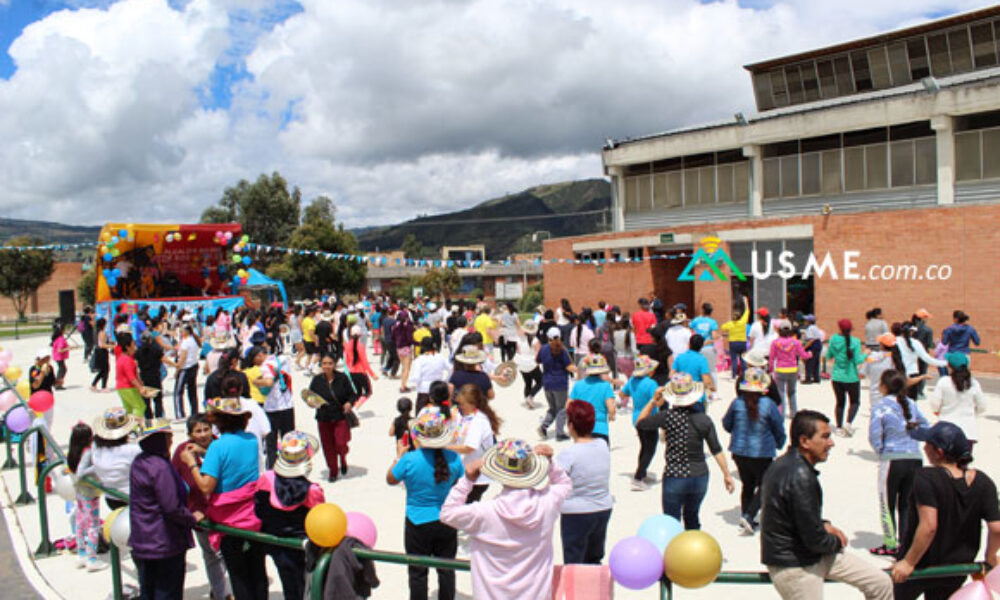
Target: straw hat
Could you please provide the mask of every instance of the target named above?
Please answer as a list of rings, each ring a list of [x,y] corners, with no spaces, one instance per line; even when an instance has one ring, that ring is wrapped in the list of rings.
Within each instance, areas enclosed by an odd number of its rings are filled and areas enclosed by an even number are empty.
[[[143,440],[155,434],[166,433],[172,434],[171,422],[169,419],[161,418],[156,418],[153,422],[146,426],[138,427],[137,432],[138,436],[137,441],[141,442]]]
[[[220,350],[225,349],[231,346],[232,344],[231,338],[227,335],[214,335],[208,339],[210,345],[213,349]]]
[[[896,343],[896,336],[890,332],[886,332],[878,336],[876,339],[877,342],[889,348],[895,347]]]
[[[136,428],[138,424],[135,418],[131,415],[127,413],[124,407],[119,406],[105,410],[103,414],[94,421],[93,428],[96,435],[104,439],[111,440],[116,440],[121,439],[127,436]]]
[[[313,436],[300,431],[290,431],[283,436],[278,446],[276,460],[273,467],[275,473],[283,477],[304,477],[308,475],[311,469],[311,459],[320,446],[318,440]]]
[[[485,352],[474,346],[466,345],[461,354],[455,356],[454,360],[466,364],[480,364],[486,361],[487,356]]]
[[[308,389],[303,389],[300,394],[302,399],[310,408],[317,409],[327,404],[327,402],[324,398]]]
[[[251,414],[250,410],[244,408],[240,398],[236,397],[226,397],[222,398],[214,398],[210,399],[206,402],[209,413],[214,412],[218,412],[231,415],[236,415]]]
[[[675,325],[684,324],[688,319],[687,315],[683,312],[676,315],[670,322],[671,325]]]
[[[634,363],[633,376],[639,377],[647,375],[653,372],[659,366],[659,362],[650,358],[650,357],[644,355],[635,356]]]
[[[703,394],[703,384],[700,382],[695,382],[689,373],[675,372],[666,386],[660,388],[672,406],[677,407],[685,407],[693,405],[700,399]]]
[[[160,389],[158,388],[143,386],[141,391],[141,395],[145,398],[154,398],[160,393]]]
[[[501,387],[505,388],[511,386],[515,381],[518,370],[515,361],[506,361],[496,366],[492,374],[500,380],[495,382]]]
[[[765,369],[758,367],[750,367],[745,371],[742,379],[739,384],[739,390],[744,391],[766,393],[770,387],[771,379]]]
[[[742,359],[748,366],[759,367],[765,367],[767,364],[767,357],[757,350],[751,350],[742,354]]]
[[[483,455],[482,473],[491,479],[511,488],[526,489],[542,489],[548,485],[549,459],[546,457],[535,454],[531,446],[526,441],[518,439],[504,439],[492,447]]]
[[[329,310],[323,310],[320,315],[320,319],[327,321],[331,320],[333,316],[333,313]]]
[[[586,376],[599,375],[604,374],[609,372],[609,368],[606,360],[602,354],[591,354],[585,358],[582,367]]]
[[[455,430],[447,416],[441,413],[437,407],[424,407],[415,419],[411,420],[409,426],[412,437],[418,442],[420,447],[429,449],[444,448],[454,442]]]
[[[526,334],[531,335],[536,335],[538,331],[539,327],[538,322],[533,320],[529,320],[529,321],[522,323],[522,329]]]

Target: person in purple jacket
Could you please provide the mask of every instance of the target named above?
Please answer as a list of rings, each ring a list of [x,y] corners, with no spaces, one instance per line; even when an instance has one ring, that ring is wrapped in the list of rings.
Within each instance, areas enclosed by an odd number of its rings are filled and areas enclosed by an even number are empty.
[[[141,430],[139,434],[139,444],[142,451],[133,461],[130,472],[130,529],[129,544],[137,567],[141,598],[155,600],[182,600],[184,595],[185,557],[187,550],[193,547],[192,527],[205,516],[199,511],[191,512],[187,506],[187,487],[170,462],[170,448],[172,441],[172,432],[169,420],[157,419],[152,425]]]

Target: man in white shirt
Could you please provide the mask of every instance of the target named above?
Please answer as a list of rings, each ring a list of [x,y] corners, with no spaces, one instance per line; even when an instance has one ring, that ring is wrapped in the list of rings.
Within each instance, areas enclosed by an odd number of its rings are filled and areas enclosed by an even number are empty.
[[[410,381],[415,384],[415,388],[417,392],[417,407],[422,407],[429,399],[429,393],[430,385],[435,381],[448,381],[452,373],[452,366],[446,355],[437,352],[432,339],[428,337],[421,340],[421,354],[413,362],[410,374]]]

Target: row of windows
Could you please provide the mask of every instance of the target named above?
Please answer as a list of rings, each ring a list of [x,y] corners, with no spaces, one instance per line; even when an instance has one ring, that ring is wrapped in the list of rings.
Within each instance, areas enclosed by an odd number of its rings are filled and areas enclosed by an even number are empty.
[[[642,260],[644,256],[644,248],[640,247],[632,247],[634,248],[617,249],[610,252],[610,261],[623,261],[627,259],[630,261]],[[574,253],[574,258],[579,261],[589,261],[596,262],[605,258],[605,250],[593,250],[595,251],[579,252]]]
[[[788,198],[813,195],[835,195],[849,192],[932,184],[936,181],[936,143],[934,137],[850,147],[764,159],[763,164],[764,198]]]
[[[1000,128],[961,132],[955,135],[956,181],[962,181],[996,178],[1000,178]]]
[[[625,210],[630,213],[665,210],[687,206],[699,206],[717,204],[730,204],[736,202],[745,202],[749,199],[750,181],[750,162],[745,160],[738,163],[725,164],[645,175],[625,176]]]
[[[947,31],[924,35],[871,48],[780,67],[755,74],[753,78],[758,110],[764,110],[913,83],[931,75],[938,77],[1000,65],[1000,19],[966,25]]]

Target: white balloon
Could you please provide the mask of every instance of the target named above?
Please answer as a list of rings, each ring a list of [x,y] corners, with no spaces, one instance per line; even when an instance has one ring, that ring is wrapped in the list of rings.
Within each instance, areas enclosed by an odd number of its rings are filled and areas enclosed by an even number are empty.
[[[61,498],[69,502],[75,501],[76,497],[76,492],[73,477],[67,472],[63,470],[59,470],[54,477],[53,485],[56,492]]]
[[[130,520],[129,509],[127,506],[114,520],[110,528],[110,535],[112,543],[124,550],[128,547],[130,532]]]

